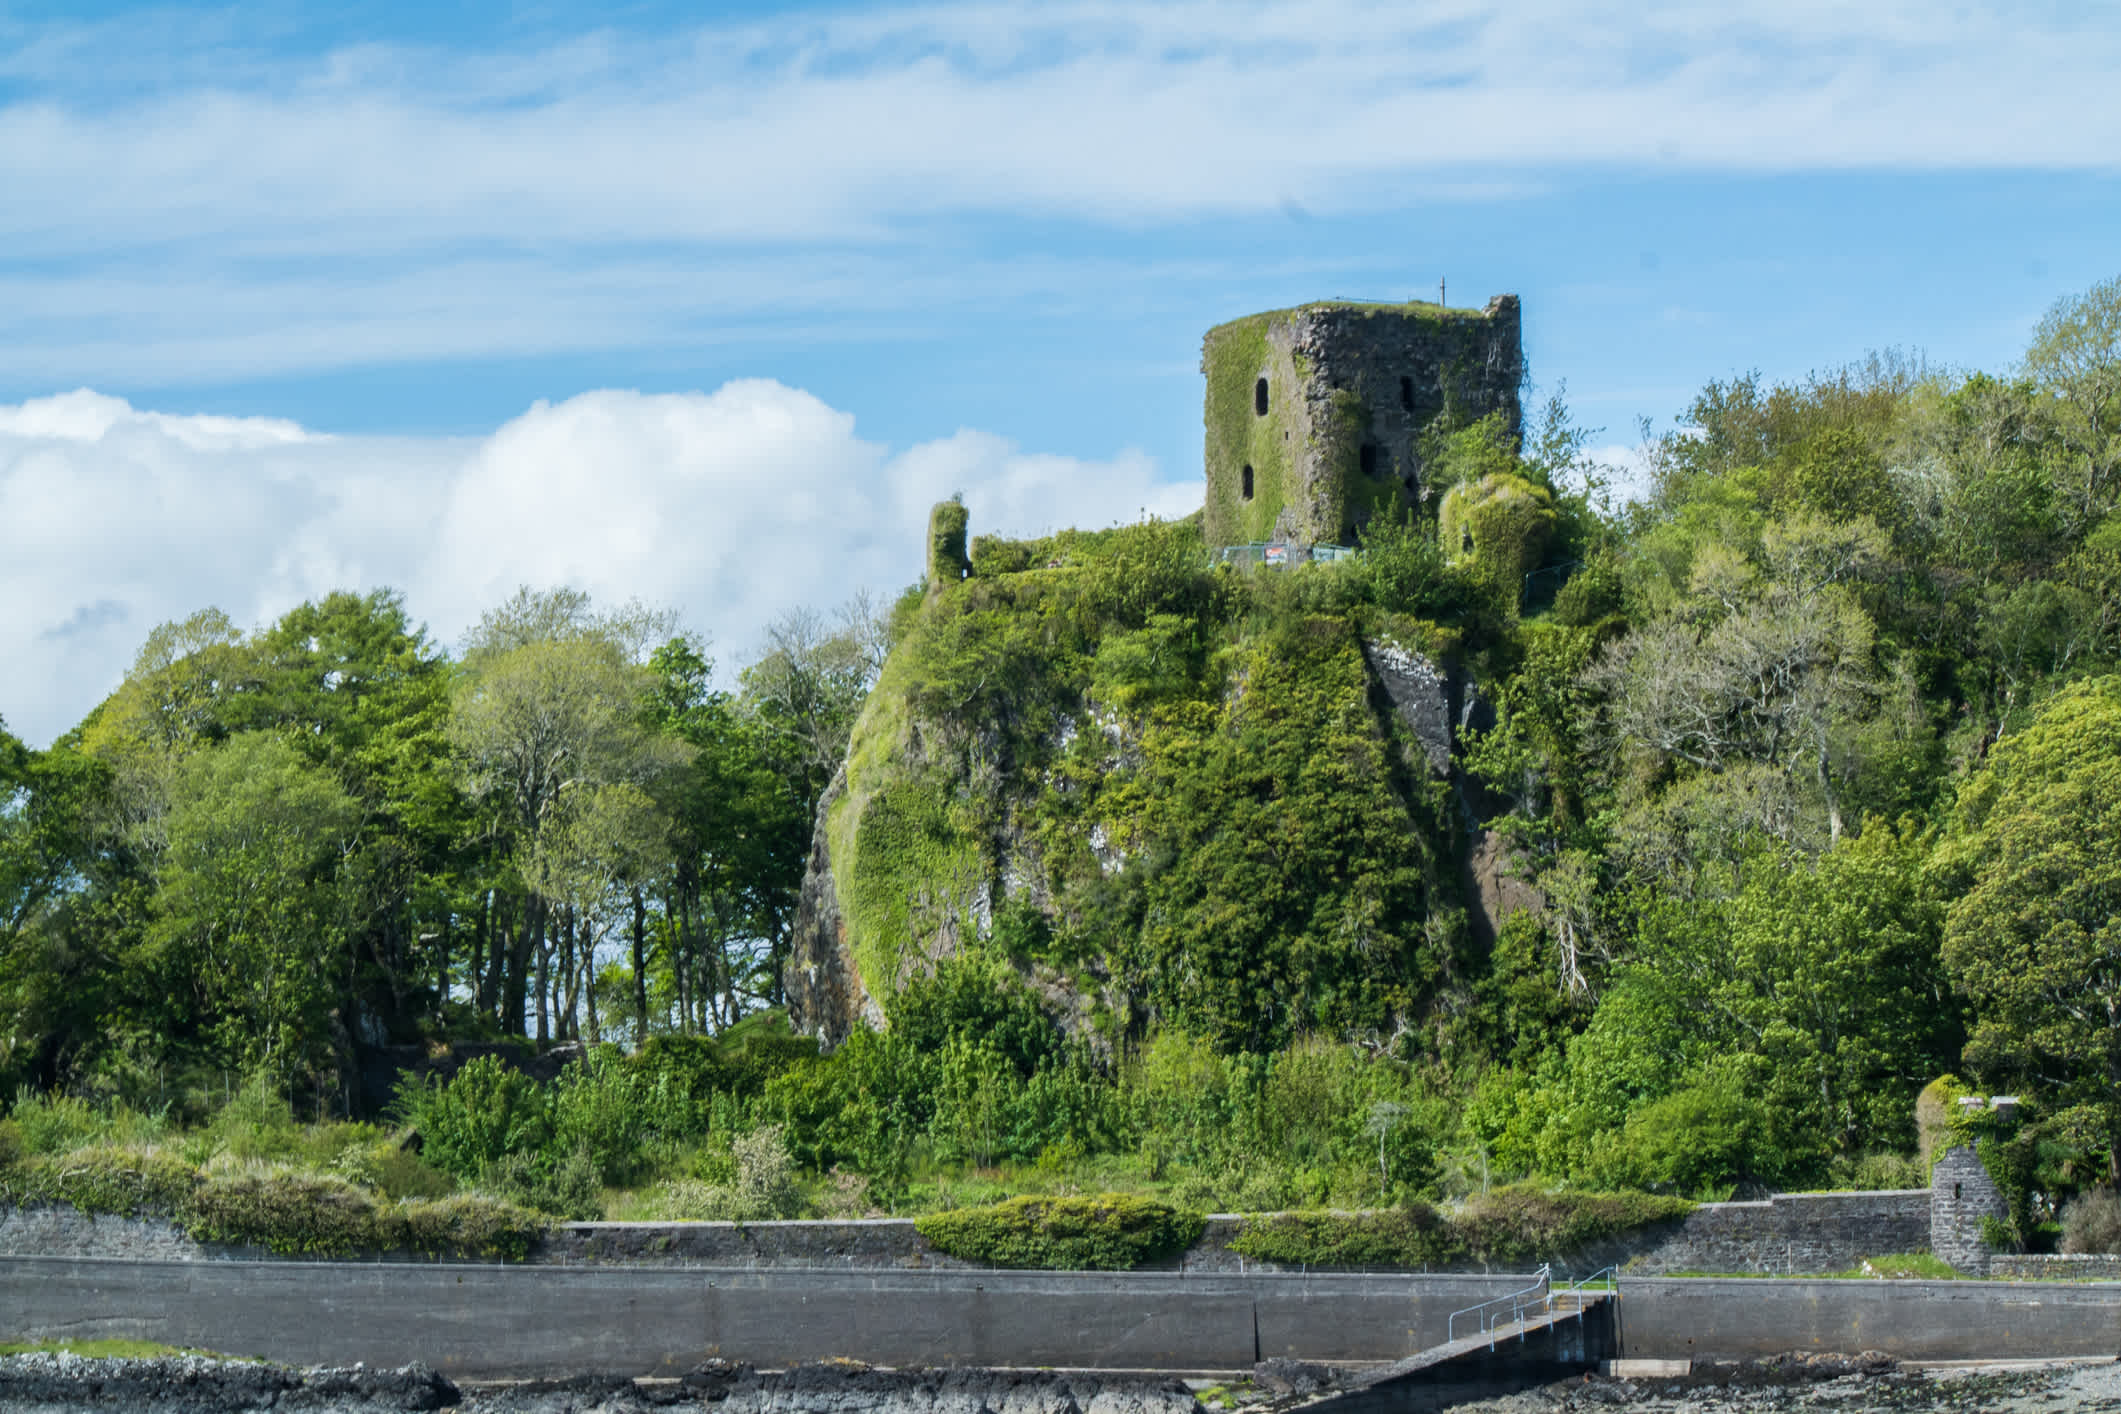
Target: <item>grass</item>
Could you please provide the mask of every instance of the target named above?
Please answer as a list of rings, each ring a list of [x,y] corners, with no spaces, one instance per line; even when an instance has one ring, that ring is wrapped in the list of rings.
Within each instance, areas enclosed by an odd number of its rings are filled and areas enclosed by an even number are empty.
[[[1961,1275],[1941,1259],[1929,1253],[1898,1253],[1868,1257],[1854,1268],[1828,1273],[1782,1273],[1762,1271],[1733,1272],[1729,1271],[1682,1270],[1657,1274],[1664,1277],[1687,1278],[1814,1280],[1959,1280]]]

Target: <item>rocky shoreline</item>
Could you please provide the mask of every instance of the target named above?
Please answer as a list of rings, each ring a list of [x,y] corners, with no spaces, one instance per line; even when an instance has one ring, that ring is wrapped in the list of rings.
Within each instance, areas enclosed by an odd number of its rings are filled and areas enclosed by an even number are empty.
[[[169,1414],[252,1414],[256,1411],[299,1411],[303,1414],[397,1414],[401,1411],[456,1411],[460,1414],[626,1414],[668,1408],[714,1408],[717,1414],[1155,1414],[1199,1414],[1201,1407],[1190,1388],[1178,1378],[1091,1373],[973,1369],[886,1370],[853,1363],[824,1363],[771,1372],[732,1362],[710,1361],[673,1380],[584,1375],[565,1379],[460,1385],[419,1364],[393,1369],[303,1369],[195,1355],[120,1360],[40,1353],[0,1358],[0,1414],[44,1414],[80,1410]]]
[[[1685,1376],[1636,1378],[1581,1377],[1518,1394],[1456,1406],[1455,1414],[1584,1414],[1623,1407],[1635,1414],[1855,1414],[1859,1411],[1897,1411],[1907,1414],[1953,1411],[1999,1411],[2003,1414],[2032,1414],[2036,1411],[2121,1411],[2121,1363],[1999,1362],[1956,1368],[1907,1368],[1890,1356],[1872,1353],[1858,1356],[1802,1354],[1707,1366]]]
[[[1337,1376],[1328,1368],[1276,1360],[1259,1366],[1251,1379],[1202,1392],[1175,1378],[1090,1372],[971,1369],[889,1370],[849,1363],[824,1363],[771,1372],[725,1361],[710,1361],[673,1380],[601,1376],[459,1385],[425,1367],[304,1369],[194,1355],[119,1360],[41,1353],[0,1358],[0,1414],[112,1411],[116,1414],[250,1414],[267,1410],[320,1414],[399,1414],[399,1410],[465,1414],[639,1414],[651,1410],[713,1407],[717,1414],[1200,1414],[1210,1409],[1238,1414],[1288,1414],[1333,1395]],[[1708,1367],[1684,1376],[1626,1379],[1587,1375],[1517,1394],[1456,1406],[1464,1414],[1585,1414],[1622,1407],[1644,1414],[1831,1414],[1835,1411],[2005,1411],[2121,1411],[2121,1363],[2056,1363],[1914,1370],[1886,1356],[1795,1355]]]

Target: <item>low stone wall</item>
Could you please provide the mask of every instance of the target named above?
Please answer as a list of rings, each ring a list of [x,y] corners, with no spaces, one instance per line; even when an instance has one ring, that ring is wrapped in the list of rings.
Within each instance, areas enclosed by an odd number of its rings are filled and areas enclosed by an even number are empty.
[[[1931,1192],[1924,1189],[1842,1193],[1778,1194],[1765,1201],[1703,1204],[1666,1231],[1662,1238],[1621,1264],[1632,1274],[1655,1275],[1685,1272],[1712,1274],[1819,1274],[1849,1270],[1867,1257],[1890,1253],[1925,1252],[1931,1248]]]
[[[1988,1259],[1988,1276],[1994,1279],[2051,1281],[2056,1280],[2121,1281],[2121,1254],[1996,1254]]]
[[[232,1258],[262,1255],[245,1249],[208,1249],[166,1219],[88,1215],[67,1206],[39,1206],[20,1208],[0,1206],[0,1256],[90,1257],[164,1261],[199,1261],[223,1253]]]
[[[547,1265],[659,1265],[772,1268],[776,1269],[857,1268],[965,1268],[979,1266],[934,1250],[906,1218],[842,1221],[768,1221],[741,1223],[592,1222],[561,1225],[532,1253],[531,1262]]]
[[[1576,1278],[1612,1264],[1640,1276],[1679,1273],[1814,1274],[1847,1270],[1873,1255],[1930,1250],[1928,1191],[1779,1195],[1763,1202],[1705,1204],[1679,1220],[1654,1225],[1582,1250],[1542,1254],[1560,1279]],[[954,1258],[931,1247],[908,1218],[840,1221],[570,1223],[558,1225],[528,1258],[529,1265],[753,1268],[769,1270],[856,1269],[977,1269],[988,1265]],[[271,1255],[255,1248],[198,1243],[167,1219],[85,1215],[62,1205],[0,1209],[0,1256],[62,1256],[193,1262],[261,1259]],[[1240,1215],[1214,1215],[1192,1249],[1146,1268],[1203,1275],[1352,1270],[1327,1267],[1300,1268],[1246,1257],[1230,1249],[1248,1220]],[[434,1259],[411,1253],[369,1253],[352,1260],[426,1262]],[[1486,1272],[1476,1263],[1433,1268],[1437,1274]]]

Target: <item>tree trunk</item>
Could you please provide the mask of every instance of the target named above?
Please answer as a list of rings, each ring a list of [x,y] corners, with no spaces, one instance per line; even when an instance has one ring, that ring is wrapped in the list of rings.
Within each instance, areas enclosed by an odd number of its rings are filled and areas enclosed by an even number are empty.
[[[490,978],[488,970],[494,921],[493,890],[481,890],[479,921],[475,930],[472,952],[467,964],[467,983],[470,989],[472,1008],[475,1014],[486,1014],[490,999]]]
[[[542,903],[533,895],[526,895],[522,901],[523,919],[503,982],[503,1028],[507,1035],[526,1036],[526,1009],[528,1005],[533,960],[540,953],[543,918]]]
[[[542,899],[534,899],[532,912],[536,918],[535,932],[536,952],[536,974],[534,979],[536,1040],[541,1048],[550,1042],[550,978],[552,950],[547,923],[548,909]]]
[[[636,1051],[645,1044],[648,1032],[648,1006],[646,968],[646,943],[645,938],[646,916],[644,891],[636,885],[632,891],[632,961],[636,1026],[635,1045]]]

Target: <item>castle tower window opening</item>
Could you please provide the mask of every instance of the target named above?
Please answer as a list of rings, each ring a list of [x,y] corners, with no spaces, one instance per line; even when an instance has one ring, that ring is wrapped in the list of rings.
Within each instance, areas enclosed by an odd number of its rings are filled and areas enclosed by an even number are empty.
[[[1414,393],[1412,377],[1402,376],[1399,380],[1401,406],[1403,411],[1410,413],[1414,411]]]
[[[1248,502],[1254,498],[1254,468],[1249,464],[1245,464],[1242,468],[1241,485],[1241,499]]]
[[[1379,449],[1375,444],[1363,443],[1359,450],[1359,465],[1361,473],[1364,477],[1374,480],[1379,477]]]
[[[1264,416],[1269,412],[1269,383],[1267,378],[1263,376],[1257,379],[1255,386],[1255,415]]]

